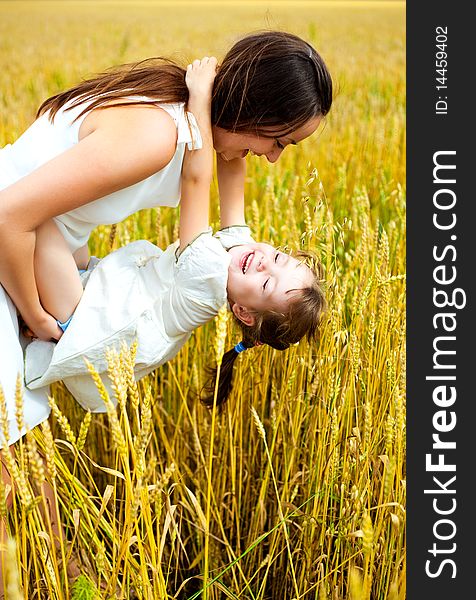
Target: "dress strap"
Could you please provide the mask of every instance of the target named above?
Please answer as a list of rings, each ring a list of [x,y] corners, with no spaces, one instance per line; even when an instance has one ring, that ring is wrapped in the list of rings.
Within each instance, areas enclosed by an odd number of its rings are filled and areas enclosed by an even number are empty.
[[[196,120],[194,116],[191,112],[185,111],[185,107],[184,103],[166,104],[157,104],[172,117],[177,127],[177,143],[186,143],[189,150],[201,149],[203,144],[199,128]]]

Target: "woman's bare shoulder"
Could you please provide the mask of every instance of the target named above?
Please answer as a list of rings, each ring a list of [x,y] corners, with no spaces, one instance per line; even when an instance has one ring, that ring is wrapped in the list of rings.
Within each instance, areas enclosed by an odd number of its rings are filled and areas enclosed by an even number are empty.
[[[19,231],[31,231],[51,217],[59,215],[143,180],[165,167],[175,155],[177,140],[177,129],[172,118],[161,108],[150,109],[143,106],[135,107],[118,106],[94,111],[98,116],[93,128],[71,147],[0,192],[8,201],[0,202],[0,228],[3,220],[10,228],[15,224]]]
[[[175,143],[177,135],[176,126],[172,118],[168,112],[156,104],[127,104],[131,99],[124,98],[104,105],[91,111],[87,114],[82,123],[79,130],[79,140],[81,140],[99,129],[121,130],[137,127],[139,131],[145,130],[149,130],[151,135],[155,133],[160,135],[163,139],[168,138]]]

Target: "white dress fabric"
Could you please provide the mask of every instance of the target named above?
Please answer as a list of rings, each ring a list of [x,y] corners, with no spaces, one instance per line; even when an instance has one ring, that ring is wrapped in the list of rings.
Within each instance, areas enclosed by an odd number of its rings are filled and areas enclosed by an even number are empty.
[[[0,284],[0,382],[5,398],[7,411],[9,435],[8,445],[14,443],[25,433],[25,429],[19,432],[15,415],[15,388],[18,373],[23,380],[23,345],[27,341],[23,339],[19,340],[18,321],[16,309],[2,286]],[[26,427],[30,430],[48,417],[50,410],[48,403],[48,388],[44,387],[33,390],[23,389],[24,411],[24,420]],[[5,442],[2,431],[0,431],[0,448],[4,446]]]
[[[178,242],[171,245],[164,251],[144,240],[131,243],[108,255],[97,264],[90,274],[82,298],[66,331],[57,344],[35,340],[27,347],[25,357],[25,380],[30,391],[61,379],[83,408],[96,412],[105,412],[105,406],[87,369],[85,358],[94,365],[115,402],[107,373],[106,348],[114,348],[119,352],[122,341],[130,345],[134,340],[138,341],[135,374],[138,380],[175,356],[196,328],[210,320],[228,300],[226,290],[230,257],[224,247],[252,242],[248,227],[236,227],[213,236],[211,230],[200,235],[176,257]]]
[[[161,170],[140,182],[79,207],[55,218],[56,222],[72,252],[85,245],[91,232],[96,226],[117,223],[139,210],[159,206],[175,207],[179,204],[181,189],[181,171],[186,144],[190,150],[202,148],[202,141],[197,123],[192,113],[186,112],[183,103],[171,104],[162,104],[157,101],[156,105],[165,110],[172,118],[177,128],[177,141],[176,150],[170,162]],[[67,110],[68,104],[55,115],[54,122],[50,123],[47,112],[36,120],[15,143],[5,146],[0,152],[0,188],[11,184],[75,145],[79,140],[79,129],[88,113],[74,120],[88,103],[84,103],[79,106]],[[129,99],[147,102],[151,100],[144,97],[131,96]]]
[[[60,216],[55,219],[71,250],[74,251],[87,243],[90,233],[98,224],[117,223],[140,209],[158,206],[177,206],[180,199],[180,178],[183,158],[186,144],[191,149],[200,149],[202,143],[199,130],[193,115],[185,112],[183,103],[175,104],[156,103],[172,117],[177,127],[177,142],[175,154],[169,164],[160,171],[139,183],[114,193]],[[79,140],[78,135],[80,126],[86,115],[74,121],[86,104],[70,110],[61,109],[56,115],[53,124],[49,121],[48,114],[44,114],[31,125],[17,141],[0,149],[0,189],[7,187],[56,156],[74,146]],[[6,399],[9,422],[9,445],[18,440],[25,431],[19,432],[16,425],[14,401],[15,385],[18,372],[23,378],[23,346],[26,342],[19,337],[16,310],[4,289],[0,284],[0,382]],[[48,386],[32,390],[24,389],[24,409],[26,426],[31,429],[47,418],[50,411],[47,400]],[[6,443],[0,431],[0,448]],[[142,97],[133,97],[145,101],[150,99]]]

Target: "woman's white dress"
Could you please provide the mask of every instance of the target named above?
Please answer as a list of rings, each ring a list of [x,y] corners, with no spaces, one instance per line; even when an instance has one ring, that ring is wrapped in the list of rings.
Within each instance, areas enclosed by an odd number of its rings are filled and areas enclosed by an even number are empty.
[[[152,176],[134,185],[99,199],[55,218],[57,223],[72,251],[86,244],[92,230],[99,224],[117,223],[140,209],[158,206],[177,206],[180,199],[180,176],[186,143],[190,149],[202,147],[200,133],[193,115],[185,112],[183,104],[156,104],[162,108],[172,117],[177,128],[177,142],[175,154],[168,165]],[[51,124],[46,113],[35,121],[15,143],[6,146],[0,150],[0,190],[12,184],[56,156],[74,146],[78,141],[79,129],[86,115],[74,121],[85,105],[69,110],[61,109]],[[18,373],[23,378],[23,341],[19,337],[16,309],[0,284],[0,381],[6,400],[9,423],[9,444],[15,442],[25,432],[19,432],[16,425],[14,402],[15,386]],[[47,400],[48,386],[34,390],[24,390],[24,409],[26,426],[31,429],[49,416],[50,411]],[[0,431],[0,447],[5,444]],[[144,101],[148,98],[138,98]]]

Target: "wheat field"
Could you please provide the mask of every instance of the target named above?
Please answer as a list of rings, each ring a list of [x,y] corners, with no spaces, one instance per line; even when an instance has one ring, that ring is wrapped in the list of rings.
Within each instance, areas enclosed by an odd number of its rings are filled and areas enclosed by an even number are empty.
[[[213,54],[220,58],[242,33],[269,27],[291,31],[312,42],[327,62],[337,90],[332,109],[319,133],[287,151],[274,166],[255,156],[249,159],[246,187],[246,216],[256,239],[291,249],[313,248],[324,263],[328,306],[318,345],[303,342],[282,353],[263,346],[240,355],[235,370],[233,392],[223,415],[204,408],[197,398],[208,365],[214,361],[217,345],[227,349],[240,338],[225,315],[196,331],[177,357],[138,383],[133,378],[134,347],[109,353],[110,374],[117,391],[118,407],[101,416],[85,413],[59,382],[52,387],[52,414],[49,423],[18,443],[11,467],[16,491],[13,509],[6,511],[4,486],[0,486],[0,509],[11,539],[2,555],[7,576],[8,599],[122,599],[371,600],[405,599],[405,4],[400,2],[234,1],[229,2],[89,1],[0,2],[0,147],[15,140],[31,122],[44,98],[112,65],[161,54],[185,64],[195,57]],[[130,241],[145,238],[165,248],[177,235],[177,209],[161,209],[140,212],[114,227],[98,227],[90,241],[90,253],[100,257]],[[50,481],[65,533],[55,546],[42,483]],[[219,225],[216,184],[212,191],[212,224]],[[75,559],[82,575],[73,579],[65,568]]]

